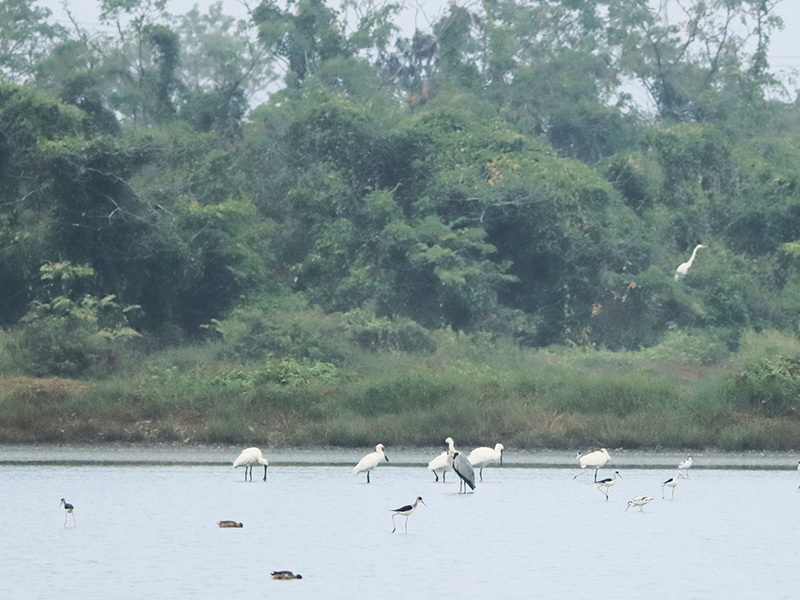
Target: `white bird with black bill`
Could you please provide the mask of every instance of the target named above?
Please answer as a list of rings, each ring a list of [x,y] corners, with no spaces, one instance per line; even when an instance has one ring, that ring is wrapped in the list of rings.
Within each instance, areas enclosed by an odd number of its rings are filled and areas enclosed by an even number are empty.
[[[479,478],[482,482],[482,471],[485,466],[498,460],[502,467],[502,462],[504,447],[502,443],[497,443],[494,448],[488,447],[479,447],[472,450],[467,458],[472,465],[479,468]]]
[[[370,471],[377,467],[384,460],[388,462],[389,458],[385,453],[384,445],[379,443],[375,446],[375,451],[364,456],[353,469],[352,473],[355,475],[365,471],[367,475],[367,483],[370,483]]]

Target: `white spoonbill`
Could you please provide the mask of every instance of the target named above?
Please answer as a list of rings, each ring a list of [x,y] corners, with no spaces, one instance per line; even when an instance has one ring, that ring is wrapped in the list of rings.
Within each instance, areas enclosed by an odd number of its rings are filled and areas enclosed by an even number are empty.
[[[389,459],[385,452],[384,444],[377,444],[374,452],[368,454],[361,459],[353,469],[352,473],[355,475],[365,471],[367,475],[367,483],[370,483],[370,471],[377,467],[384,459],[388,463]]]
[[[595,470],[594,480],[597,484],[597,471],[609,461],[611,458],[606,448],[600,448],[602,449],[588,453],[584,455],[579,453],[577,457],[580,467],[584,473],[588,475],[588,468],[592,466]],[[577,478],[580,474],[579,472],[573,479]]]
[[[675,282],[686,276],[689,269],[692,265],[697,253],[699,249],[707,247],[702,244],[698,244],[694,249],[690,258],[688,261],[683,263],[677,267],[676,272],[674,276]]]
[[[473,467],[478,467],[480,480],[482,483],[482,471],[485,466],[492,462],[499,460],[501,467],[504,448],[503,444],[497,443],[494,448],[486,447],[479,447],[472,450],[467,458]]]
[[[672,499],[674,499],[674,493],[676,484],[677,485],[679,477],[679,473],[674,476],[663,482],[662,487],[662,499],[665,499],[664,487],[672,487]]]
[[[72,514],[73,522],[74,527],[76,524],[74,512],[74,506],[70,503],[66,502],[66,501],[63,497],[60,501],[60,505],[63,505],[65,510],[65,521],[64,525],[66,528],[67,520],[67,516]]]
[[[459,492],[464,491],[466,494],[466,487],[469,486],[474,492],[475,486],[474,469],[466,456],[456,450],[449,458],[453,470],[454,470],[461,480]]]
[[[597,489],[602,492],[605,496],[607,502],[608,498],[608,489],[615,484],[618,477],[622,478],[619,471],[615,471],[613,478],[606,478],[596,482],[598,483]],[[605,488],[605,490],[600,488]]]
[[[393,528],[392,533],[394,533],[396,529],[395,520],[395,516],[399,515],[403,515],[406,517],[405,526],[405,533],[407,533],[408,518],[415,510],[420,501],[424,506],[425,504],[421,496],[418,496],[412,505],[406,505],[400,508],[392,510],[393,513],[392,518],[393,524]]]
[[[243,466],[245,467],[245,481],[247,481],[248,469],[250,474],[250,481],[252,481],[252,470],[254,465],[259,464],[264,466],[264,476],[263,480],[267,481],[267,474],[268,460],[264,458],[260,449],[256,447],[252,447],[244,449],[233,463],[233,467],[236,468]]]
[[[693,461],[692,457],[688,456],[687,458],[678,465],[678,470],[684,472],[691,468]],[[683,474],[688,478],[688,472]]]
[[[445,439],[445,443],[448,447],[448,450],[444,451],[429,462],[427,468],[433,472],[438,483],[439,478],[438,474],[442,474],[442,482],[445,482],[445,473],[452,471],[448,457],[451,454],[455,452],[454,441],[450,436]]]
[[[628,501],[626,511],[632,506],[639,507],[641,512],[643,512],[643,506],[651,502],[654,499],[651,497],[642,495],[636,497],[632,500]]]

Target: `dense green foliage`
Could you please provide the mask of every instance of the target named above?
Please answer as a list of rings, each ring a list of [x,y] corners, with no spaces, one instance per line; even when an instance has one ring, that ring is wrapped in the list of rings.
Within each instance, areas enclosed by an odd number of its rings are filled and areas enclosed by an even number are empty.
[[[769,68],[769,38],[782,25],[771,2],[689,1],[668,24],[646,0],[525,2],[502,0],[464,8],[452,2],[427,29],[408,36],[397,27],[400,5],[346,0],[340,10],[321,0],[261,1],[243,22],[222,14],[222,4],[176,16],[166,13],[164,0],[99,0],[101,19],[115,35],[53,25],[48,11],[16,0],[0,8],[0,71],[0,314],[5,374],[103,377],[126,373],[124,356],[154,353],[181,344],[222,344],[217,359],[259,371],[225,383],[234,387],[313,380],[349,381],[353,357],[363,351],[435,357],[443,331],[527,349],[561,345],[625,352],[668,345],[677,332],[702,339],[701,363],[714,364],[738,350],[747,332],[770,330],[797,335],[800,293],[800,115]],[[782,399],[795,389],[793,357],[750,365],[734,382],[741,408],[771,415],[794,416],[796,402]],[[342,404],[372,415],[399,393],[443,418],[458,386],[411,373],[395,381],[349,392]],[[588,379],[577,410],[588,415],[600,403],[619,417],[646,400]],[[704,244],[685,278],[673,277],[698,243]]]

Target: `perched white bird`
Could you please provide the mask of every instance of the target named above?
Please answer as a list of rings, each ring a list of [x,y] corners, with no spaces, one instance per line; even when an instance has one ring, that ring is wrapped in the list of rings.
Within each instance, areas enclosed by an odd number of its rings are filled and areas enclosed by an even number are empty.
[[[475,487],[474,469],[468,459],[461,453],[457,451],[450,455],[449,458],[453,471],[454,470],[461,480],[459,492],[463,490],[466,494],[466,487],[469,486],[473,491]]]
[[[355,475],[365,471],[367,475],[367,483],[370,483],[370,471],[377,467],[383,460],[388,462],[389,458],[385,453],[384,444],[377,444],[374,452],[368,454],[361,459],[353,469],[352,473]]]
[[[611,457],[605,448],[600,449],[586,454],[585,455],[578,453],[577,457],[580,467],[587,476],[589,467],[593,467],[595,470],[595,483],[597,483],[597,471],[609,461]],[[581,474],[579,473],[572,479],[574,479]]]
[[[676,281],[680,280],[681,278],[685,277],[689,269],[692,265],[695,258],[698,250],[702,248],[706,248],[706,246],[702,244],[698,244],[694,249],[690,258],[688,261],[683,263],[677,267],[676,272],[674,277]]]
[[[603,493],[608,501],[608,489],[615,484],[618,477],[621,477],[619,471],[615,471],[613,478],[606,478],[601,480],[596,483],[600,484],[596,488]]]
[[[494,448],[486,447],[479,447],[472,450],[467,458],[473,467],[478,467],[479,471],[480,481],[482,481],[482,473],[483,467],[494,461],[499,461],[502,467],[502,459],[504,448],[503,444],[497,443]]]
[[[678,470],[682,472],[686,471],[687,470],[692,467],[693,461],[692,456],[688,456],[687,458],[678,465]],[[685,475],[688,479],[688,473],[685,473]]]
[[[675,486],[677,485],[679,477],[679,473],[676,473],[676,475],[663,482],[662,487],[662,499],[665,499],[664,487],[672,487],[672,497],[674,500],[674,496]]]
[[[400,508],[392,510],[394,514],[392,515],[393,527],[392,533],[394,533],[396,529],[395,521],[394,520],[396,515],[403,515],[406,517],[405,526],[405,533],[407,533],[408,518],[415,510],[417,506],[420,501],[424,506],[425,504],[422,497],[417,497],[413,505],[406,505]]]
[[[250,481],[252,481],[252,472],[253,466],[259,464],[264,466],[264,476],[263,480],[267,481],[267,474],[268,460],[264,458],[260,449],[256,447],[251,447],[242,451],[233,463],[233,467],[236,468],[243,466],[245,467],[245,481],[247,481],[248,469],[250,474]]]
[[[640,511],[643,512],[643,506],[647,504],[653,500],[653,498],[648,496],[642,496],[644,495],[635,497],[633,500],[628,501],[626,511],[632,506],[636,506],[640,507]]]
[[[445,482],[445,473],[452,471],[448,457],[451,454],[455,452],[454,442],[451,437],[446,437],[445,442],[449,448],[437,456],[429,462],[427,468],[433,472],[437,482],[439,478],[438,474],[442,474],[442,482]]]

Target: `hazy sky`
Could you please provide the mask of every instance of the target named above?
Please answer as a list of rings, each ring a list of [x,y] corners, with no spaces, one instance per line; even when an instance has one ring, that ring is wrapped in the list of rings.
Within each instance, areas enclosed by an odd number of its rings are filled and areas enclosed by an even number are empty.
[[[780,0],[775,13],[784,19],[784,30],[773,36],[771,41],[770,62],[773,72],[780,76],[790,89],[797,90],[800,71],[800,0]],[[416,27],[425,31],[446,9],[449,0],[402,0],[407,7],[403,13],[398,24],[406,35],[411,35]],[[67,24],[66,17],[61,5],[65,2],[82,26],[89,30],[100,28],[98,21],[99,0],[38,0],[36,4],[50,8],[58,21]],[[167,11],[177,15],[186,13],[196,4],[203,13],[215,0],[167,0]],[[242,0],[223,0],[223,13],[233,16],[244,18],[248,13]],[[458,5],[467,6],[479,4],[479,0],[457,0]],[[250,6],[256,6],[260,0],[249,0]],[[338,6],[339,0],[331,0],[331,4]]]

